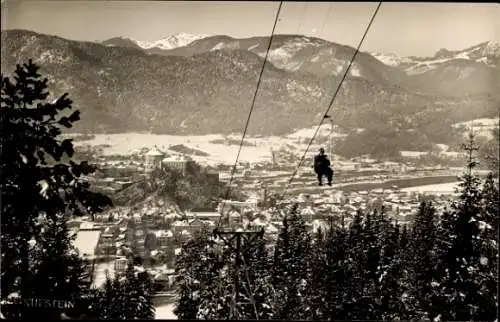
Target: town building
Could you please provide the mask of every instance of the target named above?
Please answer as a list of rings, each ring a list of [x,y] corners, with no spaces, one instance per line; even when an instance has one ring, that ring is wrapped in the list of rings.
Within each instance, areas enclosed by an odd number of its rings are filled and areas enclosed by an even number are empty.
[[[178,155],[176,156],[172,156],[165,158],[161,161],[162,167],[165,169],[170,169],[178,171],[184,175],[185,175],[188,164],[193,161],[188,159],[183,156]]]
[[[165,156],[165,153],[161,152],[157,147],[156,145],[144,155],[145,157],[145,169],[146,173],[149,173],[156,169],[161,168],[161,163]]]
[[[122,256],[118,257],[117,257],[114,262],[114,266],[115,272],[120,273],[122,273],[126,271],[129,261],[126,257]]]
[[[244,202],[238,201],[228,200],[224,200],[220,202],[218,208],[219,212],[225,213],[227,211],[234,209],[241,212],[242,211],[246,209],[253,210],[257,210],[258,208],[258,200],[254,198],[252,198],[245,201]]]

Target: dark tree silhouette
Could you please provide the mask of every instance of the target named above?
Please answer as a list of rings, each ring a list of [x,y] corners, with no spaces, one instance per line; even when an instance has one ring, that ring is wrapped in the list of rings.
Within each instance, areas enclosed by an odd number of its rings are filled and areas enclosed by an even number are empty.
[[[431,201],[423,200],[421,204],[413,224],[410,241],[410,248],[411,252],[408,264],[409,282],[410,286],[409,297],[413,300],[418,301],[421,312],[414,311],[415,317],[423,319],[427,317],[425,312],[431,312],[434,310],[439,310],[439,308],[434,306],[434,293],[432,285],[435,283],[434,268],[436,261],[437,218],[435,209]]]
[[[305,222],[299,217],[297,205],[293,205],[289,215],[284,218],[283,223],[283,227],[278,237],[275,249],[272,277],[273,285],[277,295],[277,299],[274,303],[275,314],[274,317],[280,319],[303,319],[311,315],[310,308],[306,295],[307,283],[310,279],[311,241],[311,237],[307,231],[305,226]]]
[[[43,243],[59,234],[65,234],[65,221],[69,215],[95,214],[111,204],[111,200],[105,196],[91,191],[87,182],[80,179],[96,170],[85,161],[78,163],[71,160],[74,151],[71,139],[61,139],[62,129],[72,127],[73,123],[80,119],[79,111],[72,111],[72,102],[65,94],[49,103],[48,80],[38,73],[39,67],[30,62],[17,66],[12,78],[2,76],[0,127],[2,133],[0,140],[1,151],[0,155],[1,235],[2,260],[1,271],[1,293],[3,298],[13,293],[17,293],[22,297],[33,296],[34,283],[41,283],[41,274],[35,278],[31,269],[33,265],[41,268],[49,263],[33,263],[30,257],[30,242]],[[41,216],[53,229],[48,231],[44,238],[43,227],[40,223]],[[52,263],[57,266],[63,264],[59,259],[51,258]],[[35,256],[33,260],[44,261],[46,259]],[[64,250],[60,250],[58,256],[66,256]],[[59,285],[58,289],[64,289],[64,285]],[[57,297],[64,294],[52,294]],[[45,282],[49,283],[49,275]],[[51,283],[62,282],[58,280]]]
[[[155,318],[155,311],[152,300],[152,283],[149,274],[139,267],[135,267],[132,262],[130,262],[124,275],[116,275],[112,280],[107,274],[105,284],[100,288],[94,290],[88,312],[88,317],[102,320],[111,319],[115,320],[128,319],[138,319],[151,320]]]
[[[460,179],[459,199],[453,203],[451,209],[444,213],[439,238],[439,253],[435,275],[439,281],[438,291],[439,297],[435,303],[440,306],[438,311],[434,311],[432,318],[439,316],[445,320],[495,320],[496,292],[486,287],[490,284],[487,277],[490,272],[484,262],[491,246],[485,238],[482,227],[484,223],[482,216],[480,183],[478,178],[472,173],[477,164],[474,157],[478,148],[471,132],[468,143],[462,146],[468,155],[468,163],[465,173]]]

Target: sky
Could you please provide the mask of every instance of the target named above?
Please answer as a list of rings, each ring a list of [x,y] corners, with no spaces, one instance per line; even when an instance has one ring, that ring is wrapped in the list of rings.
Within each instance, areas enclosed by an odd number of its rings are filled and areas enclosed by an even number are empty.
[[[250,2],[234,1],[217,2],[213,1],[85,1],[69,0],[63,1],[29,0],[2,0],[2,29],[25,29],[75,40],[97,41],[119,36],[142,40],[156,40],[169,35],[182,32],[191,34],[226,35],[238,38],[270,35],[279,2],[266,1],[254,1]],[[500,5],[493,3],[383,3],[360,50],[369,52],[392,53],[402,56],[433,56],[435,52],[442,48],[453,50],[463,49],[488,40],[500,41]],[[302,34],[321,38],[345,45],[357,46],[378,2],[283,2],[276,34]]]

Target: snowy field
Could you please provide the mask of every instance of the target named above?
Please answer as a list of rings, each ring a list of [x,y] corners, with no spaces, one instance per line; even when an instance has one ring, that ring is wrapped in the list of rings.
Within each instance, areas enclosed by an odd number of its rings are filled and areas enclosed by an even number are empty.
[[[226,136],[237,143],[231,144],[217,144],[210,142],[216,140],[225,140],[225,136],[217,134],[198,136],[184,136],[162,135],[143,133],[122,133],[118,134],[96,134],[93,139],[84,141],[74,141],[75,146],[103,146],[103,155],[129,155],[140,152],[144,148],[150,149],[156,145],[161,151],[173,154],[176,153],[167,149],[171,146],[181,144],[189,148],[199,150],[209,154],[208,156],[191,156],[196,161],[202,163],[214,164],[221,163],[230,164],[234,163],[238,150],[241,138],[240,134]],[[265,137],[246,137],[245,141],[255,146],[244,145],[240,155],[239,160],[243,162],[247,162],[272,161],[271,149],[277,150],[288,144],[299,148],[296,152],[301,153],[299,143],[300,139],[309,139],[315,132],[311,129],[301,129],[286,137],[279,137],[275,136]],[[67,137],[79,135],[77,134],[72,134]],[[303,149],[307,145],[303,143]],[[333,136],[339,136],[337,133]]]
[[[470,121],[458,123],[454,124],[454,127],[462,126],[471,127],[469,126],[476,127],[493,127],[498,126],[499,122],[499,118],[482,118],[478,119],[475,119]]]
[[[430,193],[434,192],[439,193],[454,193],[456,187],[458,187],[458,182],[451,182],[453,183],[436,184],[411,187],[400,189],[403,191],[415,192],[426,193]]]
[[[166,304],[160,305],[155,308],[156,310],[156,314],[155,318],[158,319],[166,319],[177,320],[177,316],[173,313],[174,307],[174,303],[169,303],[171,304]]]
[[[139,152],[143,148],[151,148],[156,145],[161,150],[168,153],[173,153],[167,150],[170,146],[182,144],[189,148],[200,150],[210,155],[208,156],[192,156],[197,161],[206,161],[210,163],[233,163],[239,148],[237,144],[232,145],[218,144],[211,143],[210,141],[224,139],[223,135],[187,136],[159,135],[134,133],[121,133],[123,134],[95,135],[94,139],[87,141],[81,141],[75,142],[75,146],[88,145],[94,146],[101,145],[108,145],[103,150],[103,155],[128,155]],[[240,161],[254,162],[264,160],[271,160],[271,147],[280,145],[284,142],[278,137],[271,137],[263,139],[250,139],[249,141],[256,144],[256,146],[244,146],[240,155]]]
[[[196,161],[202,163],[215,164],[219,163],[230,164],[234,163],[238,151],[241,133],[237,133],[225,136],[220,134],[182,136],[129,132],[131,133],[108,134],[95,134],[91,140],[74,141],[74,146],[103,146],[103,155],[129,155],[140,152],[144,148],[150,149],[156,145],[160,150],[172,154],[176,153],[167,149],[171,146],[181,145],[207,153],[210,156],[190,156]],[[273,136],[245,136],[245,142],[253,146],[244,145],[240,154],[239,160],[244,162],[272,161],[272,150],[276,151],[285,146],[287,150],[293,149],[293,153],[302,154],[307,145],[303,140],[309,140],[315,133],[317,127],[310,127],[296,130],[285,137]],[[336,128],[331,133],[331,125],[327,123],[320,128],[318,135],[323,136],[332,135],[335,139],[346,135],[340,134]],[[227,138],[233,140],[231,144],[211,143],[215,140],[223,140]],[[67,137],[80,136],[79,132],[71,134],[66,134]],[[311,149],[314,153],[319,147],[313,144]]]
[[[467,129],[466,133],[464,133],[464,136],[467,136],[471,128],[476,135],[483,136],[489,139],[493,139],[492,130],[500,128],[499,127],[500,118],[482,118],[466,122],[457,123],[452,126],[457,127],[463,127]]]

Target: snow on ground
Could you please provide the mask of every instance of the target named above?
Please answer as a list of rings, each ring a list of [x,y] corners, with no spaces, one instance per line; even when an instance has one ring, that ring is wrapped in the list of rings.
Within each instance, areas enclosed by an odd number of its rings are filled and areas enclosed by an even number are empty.
[[[372,56],[380,61],[385,64],[391,66],[397,66],[403,63],[410,63],[414,62],[410,58],[404,57],[400,57],[393,53],[386,54],[376,53],[371,53]]]
[[[180,33],[168,36],[158,40],[150,41],[141,41],[132,39],[137,45],[144,49],[148,49],[156,47],[162,49],[166,50],[175,48],[185,46],[197,40],[207,37],[208,36],[204,34],[196,35],[185,33]]]
[[[358,66],[354,64],[353,64],[351,69],[350,72],[351,76],[356,77],[362,77],[362,75]]]
[[[476,135],[483,136],[489,139],[493,139],[492,130],[500,128],[499,127],[500,118],[482,118],[481,119],[477,119],[465,122],[457,123],[452,126],[456,128],[461,127],[465,127],[466,131],[464,132],[464,136],[468,136],[469,132],[471,129]]]
[[[195,161],[206,161],[210,163],[215,163],[219,162],[229,164],[233,163],[239,147],[238,144],[227,145],[225,144],[216,144],[209,142],[217,139],[222,140],[225,138],[221,135],[189,136],[157,135],[153,134],[129,133],[122,133],[120,134],[97,134],[92,140],[75,142],[75,146],[88,145],[96,146],[101,145],[107,145],[103,149],[103,155],[128,155],[139,152],[143,148],[151,148],[156,145],[162,151],[173,154],[173,152],[168,150],[169,146],[182,144],[189,148],[200,150],[210,155],[206,157],[192,156]],[[280,139],[276,137],[258,139],[256,140],[250,140],[258,146],[244,146],[241,151],[240,160],[242,161],[255,162],[265,160],[271,160],[271,154],[270,147],[280,145]]]
[[[429,185],[417,186],[400,189],[403,191],[415,192],[426,193],[434,193],[432,192],[441,193],[454,193],[456,187],[458,187],[458,182],[454,182],[450,183],[438,184]]]
[[[317,127],[312,127],[310,128],[306,128],[297,130],[294,132],[288,135],[287,138],[295,138],[293,139],[302,138],[309,138],[313,137],[314,134],[317,129]],[[326,136],[330,135],[331,131],[331,124],[327,123],[323,124],[325,125],[322,125],[317,134],[317,135],[322,136]],[[342,137],[346,134],[342,134],[334,132],[333,135],[335,137]]]
[[[77,234],[77,236],[73,243],[74,245],[82,255],[91,256],[95,256],[95,250],[97,246],[101,232],[94,230],[80,230]]]
[[[173,303],[169,303],[171,304],[166,304],[155,307],[156,311],[155,318],[158,319],[166,319],[177,320],[177,316],[173,313],[175,306]]]
[[[444,144],[436,144],[436,145],[440,150],[444,152],[448,151],[449,147],[448,145]]]
[[[417,151],[400,151],[402,157],[410,157],[417,158],[421,156],[427,155],[428,153],[429,152]]]
[[[228,164],[233,164],[238,151],[241,134],[226,136],[235,142],[231,144],[215,144],[210,141],[217,140],[225,141],[225,136],[217,134],[198,136],[186,136],[160,135],[144,133],[121,133],[119,134],[96,134],[93,139],[84,141],[78,141],[74,142],[75,146],[101,146],[103,155],[130,155],[134,153],[138,153],[144,148],[150,149],[156,146],[165,153],[170,154],[178,154],[175,152],[167,149],[171,146],[181,144],[189,148],[199,150],[209,154],[208,156],[190,156],[196,161],[200,163],[213,164],[221,163]],[[288,144],[297,145],[297,139],[310,139],[317,128],[300,129],[284,138],[276,136],[264,137],[246,137],[245,141],[251,143],[252,146],[243,145],[239,159],[241,162],[259,162],[272,160],[271,149],[275,151]],[[318,134],[323,136],[330,135],[330,124],[325,124],[320,130]],[[341,137],[346,135],[334,132],[333,137]],[[73,134],[68,137],[76,136],[78,134]]]
[[[491,127],[498,126],[499,122],[499,118],[479,118],[481,119],[476,119],[469,121],[465,122],[457,123],[452,126],[457,127],[462,126],[471,127],[469,126],[478,127],[482,127],[480,126],[487,127]]]
[[[246,50],[250,51],[258,47],[259,45],[260,44],[256,44],[251,46]]]

